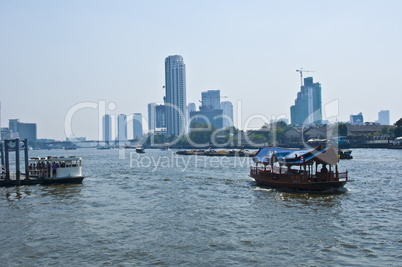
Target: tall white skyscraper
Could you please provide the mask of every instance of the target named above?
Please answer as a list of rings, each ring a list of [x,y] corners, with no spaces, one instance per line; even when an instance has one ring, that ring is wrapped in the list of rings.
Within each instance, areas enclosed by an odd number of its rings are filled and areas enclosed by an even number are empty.
[[[223,111],[223,128],[234,126],[233,115],[233,104],[229,101],[224,101],[222,102],[221,103],[221,108]]]
[[[148,106],[148,128],[149,132],[153,132],[155,131],[156,123],[156,103],[149,103]]]
[[[378,122],[382,125],[390,125],[390,114],[389,110],[381,110],[380,112],[379,110],[378,117]]]
[[[177,55],[169,56],[165,59],[165,105],[166,119],[167,135],[179,135],[186,132],[186,128],[187,114],[186,91],[186,78],[185,65],[182,56]]]
[[[103,116],[102,120],[103,138],[103,142],[104,140],[106,144],[109,145],[111,140],[112,140],[112,120],[110,115],[107,114]]]
[[[127,116],[124,114],[119,114],[117,118],[118,128],[116,141],[120,143],[120,142],[123,143],[127,141]]]
[[[133,116],[133,139],[136,140],[140,139],[142,135],[143,131],[142,126],[142,117],[141,113],[134,113]]]

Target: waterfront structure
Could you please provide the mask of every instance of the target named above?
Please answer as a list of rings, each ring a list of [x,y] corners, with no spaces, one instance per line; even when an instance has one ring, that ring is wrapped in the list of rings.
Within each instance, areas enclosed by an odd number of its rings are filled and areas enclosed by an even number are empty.
[[[166,121],[167,135],[179,135],[185,133],[186,128],[185,130],[187,118],[186,87],[186,74],[184,61],[182,56],[178,55],[174,55],[172,56],[168,56],[165,60],[165,103]]]
[[[301,88],[301,91],[297,93],[297,97],[294,105],[290,107],[291,117],[291,123],[294,125],[310,124],[315,123],[320,123],[322,120],[322,108],[321,91],[322,91],[320,83],[313,83],[313,77],[308,77],[304,79],[304,84]]]
[[[142,136],[143,131],[142,126],[142,117],[141,113],[134,113],[133,116],[133,139],[136,140],[140,139]]]
[[[360,114],[354,115],[350,115],[350,123],[353,125],[363,125],[363,121],[364,123],[362,112],[358,113]]]
[[[9,125],[8,129],[6,128],[2,131],[4,135],[4,137],[26,139],[30,141],[36,141],[37,139],[37,125],[34,123],[23,123],[18,120],[20,119],[10,119],[9,121]]]
[[[380,123],[382,125],[390,125],[390,114],[389,110],[381,110],[380,112],[379,110],[378,117],[378,123]]]
[[[220,102],[220,90],[209,90],[201,93],[202,97],[202,107],[204,110],[211,109],[221,109]]]
[[[111,115],[107,114],[103,116],[102,120],[102,124],[103,140],[107,145],[110,145],[110,141],[112,141],[112,120]]]
[[[117,134],[116,141],[119,143],[123,143],[127,141],[127,116],[124,114],[119,114],[117,117]]]
[[[220,106],[223,112],[223,128],[234,126],[233,115],[233,104],[229,101],[222,101]]]

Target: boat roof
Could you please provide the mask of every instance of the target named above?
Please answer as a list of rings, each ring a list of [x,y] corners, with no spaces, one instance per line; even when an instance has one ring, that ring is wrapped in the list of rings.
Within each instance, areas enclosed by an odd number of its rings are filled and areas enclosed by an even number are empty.
[[[257,163],[261,163],[267,165],[277,161],[285,165],[301,165],[307,163],[305,162],[314,161],[335,165],[338,163],[338,156],[335,149],[332,145],[327,148],[322,148],[322,145],[315,148],[303,149],[289,149],[272,146],[264,146],[258,151],[253,159]]]
[[[81,158],[76,156],[60,157],[55,157],[49,156],[47,157],[33,157],[29,159],[32,161],[68,161],[77,160],[81,160]]]

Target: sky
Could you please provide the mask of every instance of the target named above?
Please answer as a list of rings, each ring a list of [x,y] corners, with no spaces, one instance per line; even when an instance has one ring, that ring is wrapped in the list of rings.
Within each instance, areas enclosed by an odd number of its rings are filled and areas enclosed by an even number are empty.
[[[220,89],[223,96],[234,104],[235,124],[241,128],[258,127],[264,124],[262,118],[290,117],[290,109],[300,89],[300,75],[296,70],[302,68],[313,72],[304,72],[304,77],[311,76],[322,85],[322,104],[336,103],[336,113],[330,120],[348,121],[350,115],[362,112],[365,121],[376,121],[380,110],[390,110],[391,124],[402,118],[402,51],[402,1],[235,1],[194,1],[76,0],[66,1],[44,0],[29,1],[25,0],[14,1],[0,0],[0,80],[1,126],[7,128],[9,119],[19,118],[21,122],[37,123],[37,138],[66,139],[66,124],[70,125],[68,132],[95,140],[99,138],[99,110],[112,114],[142,113],[147,119],[147,104],[153,102],[162,102],[164,94],[164,59],[170,55],[182,55],[186,64],[187,102],[199,103],[202,91]]]

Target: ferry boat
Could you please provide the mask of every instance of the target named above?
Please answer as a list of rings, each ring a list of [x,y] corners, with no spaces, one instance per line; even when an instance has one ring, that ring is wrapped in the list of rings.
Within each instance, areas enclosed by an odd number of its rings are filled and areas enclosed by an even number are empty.
[[[277,188],[286,188],[317,191],[324,191],[341,188],[345,185],[348,179],[347,172],[338,172],[337,164],[338,162],[338,155],[333,145],[327,148],[318,147],[310,149],[303,149],[299,150],[287,149],[272,146],[272,147],[265,146],[260,149],[252,159],[257,165],[250,168],[250,176],[259,184]]]
[[[84,178],[81,167],[82,159],[79,157],[74,156],[66,157],[49,157],[51,156],[43,158],[30,158],[29,163],[29,177],[35,178],[41,181],[42,184],[71,183],[82,183]]]

